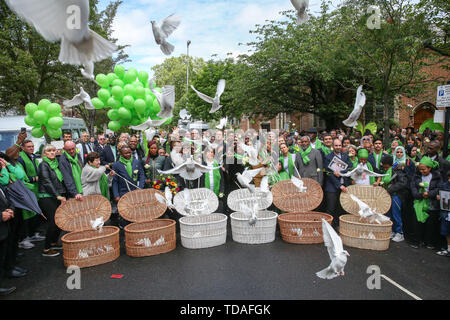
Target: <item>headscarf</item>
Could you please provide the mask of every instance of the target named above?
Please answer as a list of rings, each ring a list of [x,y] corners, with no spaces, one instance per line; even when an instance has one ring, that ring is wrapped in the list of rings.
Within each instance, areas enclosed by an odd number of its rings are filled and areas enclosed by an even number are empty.
[[[370,153],[366,150],[368,149],[362,148],[358,150],[357,154],[358,158],[368,158],[369,154]]]
[[[425,156],[421,159],[420,164],[426,165],[424,166],[430,167],[434,169],[438,167],[439,165],[440,164],[436,161],[433,161],[432,159],[427,156]]]
[[[406,152],[404,147],[403,146],[399,146],[395,148],[393,156],[393,160],[394,164],[397,163],[405,163],[406,161]],[[397,150],[400,149],[403,151],[403,157],[401,158],[397,158]]]

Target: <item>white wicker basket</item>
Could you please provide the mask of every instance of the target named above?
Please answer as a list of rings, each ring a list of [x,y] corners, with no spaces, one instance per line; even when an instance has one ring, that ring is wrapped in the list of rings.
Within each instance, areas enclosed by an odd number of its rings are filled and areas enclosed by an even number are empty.
[[[219,204],[218,199],[214,192],[208,189],[204,188],[198,188],[196,189],[189,189],[190,196],[191,200],[189,204],[192,210],[190,212],[186,210],[185,195],[186,191],[184,190],[176,194],[173,200],[173,203],[176,209],[181,215],[186,216],[195,216],[209,214],[217,210]]]
[[[235,190],[230,193],[227,198],[227,205],[231,210],[239,212],[244,210],[241,204],[245,204],[247,207],[252,208],[255,201],[258,202],[258,206],[259,210],[264,210],[271,206],[273,200],[273,196],[271,192],[265,193],[261,192],[260,188],[256,188],[256,192],[252,193],[246,187],[245,189],[241,189]]]
[[[226,215],[217,213],[207,215],[183,217],[179,219],[180,225],[181,242],[183,247],[190,249],[197,249],[213,247],[225,244],[227,233],[227,222],[228,218]]]
[[[252,227],[249,223],[250,214],[242,212],[235,212],[230,215],[233,241],[248,244],[259,244],[273,242],[275,238],[276,227],[278,214],[271,211],[263,210],[258,212],[256,225],[255,223]]]

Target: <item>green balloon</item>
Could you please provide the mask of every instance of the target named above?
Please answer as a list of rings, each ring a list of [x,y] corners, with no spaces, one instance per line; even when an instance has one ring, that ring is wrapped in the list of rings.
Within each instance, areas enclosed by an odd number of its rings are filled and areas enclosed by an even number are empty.
[[[108,73],[107,77],[108,79],[108,81],[110,84],[115,80],[120,78],[114,73]]]
[[[46,123],[47,119],[47,114],[46,112],[41,110],[36,110],[33,116],[33,117],[37,124],[44,125]]]
[[[144,88],[145,92],[145,94],[146,98],[147,96],[152,95],[152,93],[150,89],[149,88]]]
[[[37,109],[38,111],[38,106],[36,104],[32,103],[28,103],[25,107],[25,110],[28,115],[33,116],[34,113]]]
[[[135,109],[138,114],[143,114],[145,112],[146,108],[146,102],[142,99],[137,99],[134,103],[134,111]]]
[[[34,127],[31,131],[32,136],[36,138],[40,138],[44,136],[44,132],[41,127]]]
[[[59,127],[58,129],[47,128],[46,131],[49,136],[54,139],[59,139],[62,135],[62,131]]]
[[[49,116],[58,116],[61,111],[61,106],[57,103],[51,103],[51,104],[47,106],[47,112]]]
[[[108,99],[107,104],[110,107],[114,109],[117,109],[121,107],[122,105],[122,103],[118,100],[112,97]]]
[[[96,82],[103,88],[107,88],[109,87],[109,83],[108,78],[105,74],[98,74],[96,77]]]
[[[48,119],[47,123],[47,127],[53,129],[58,129],[62,127],[64,123],[64,120],[60,117],[52,117]]]
[[[28,115],[24,118],[24,122],[29,126],[33,127],[39,124],[29,115]]]
[[[135,97],[135,94],[136,90],[134,86],[130,84],[126,84],[124,87],[124,95],[126,96],[128,95],[132,97]]]
[[[148,108],[151,109],[153,105],[154,97],[151,95],[147,95],[145,99],[146,103]]]
[[[123,78],[125,74],[125,68],[121,65],[116,65],[114,68],[114,72],[120,79],[124,79]]]
[[[121,87],[122,88],[123,88],[125,84],[124,83],[123,81],[119,79],[116,79],[112,81],[111,85],[112,87],[117,86]]]
[[[135,88],[135,89],[140,88],[144,88],[143,84],[139,82],[134,82],[133,85]]]
[[[39,101],[38,106],[38,107],[47,108],[47,106],[51,104],[51,103],[52,102],[47,99],[43,99]]]
[[[97,94],[99,99],[105,103],[107,103],[108,100],[111,96],[110,92],[108,90],[104,89],[99,89],[101,90],[98,90]]]
[[[141,71],[140,73],[139,71],[138,78],[141,83],[145,85],[148,81],[148,77],[149,77],[148,73],[144,71]]]
[[[113,109],[112,109],[108,111],[107,115],[110,120],[115,121],[119,119],[119,115],[117,110]]]
[[[157,99],[154,99],[153,104],[151,108],[151,112],[154,114],[156,114],[160,112],[161,108],[159,104]]]
[[[127,83],[132,83],[136,81],[138,74],[136,69],[132,68],[130,68],[126,73],[124,77],[124,81]]]
[[[131,121],[131,119],[120,119],[119,121],[120,125],[125,127],[129,125]]]
[[[108,124],[108,128],[113,131],[115,132],[119,130],[121,126],[121,124],[117,121],[110,121]]]
[[[131,96],[128,95],[124,97],[122,101],[123,105],[128,108],[133,108],[135,101],[135,99]]]
[[[98,98],[93,98],[91,101],[95,108],[97,109],[101,109],[105,106],[103,102],[103,101]]]
[[[141,87],[137,87],[139,88],[136,88],[136,95],[135,93],[136,98],[141,98],[141,99],[145,98],[145,89]]]
[[[128,108],[122,107],[118,109],[118,112],[120,119],[126,119],[131,120],[131,114],[130,110],[126,109]]]
[[[122,99],[124,95],[123,89],[119,86],[114,86],[112,89],[112,93],[113,97],[114,97],[119,100],[123,100]]]

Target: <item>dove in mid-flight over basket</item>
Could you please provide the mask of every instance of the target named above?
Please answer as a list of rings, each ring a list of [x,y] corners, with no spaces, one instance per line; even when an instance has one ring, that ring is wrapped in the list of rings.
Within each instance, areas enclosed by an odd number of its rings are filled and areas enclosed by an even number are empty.
[[[207,95],[202,93],[197,90],[191,85],[191,87],[201,99],[211,104],[212,104],[212,108],[210,109],[209,113],[214,113],[219,110],[222,106],[221,104],[220,106],[220,98],[223,93],[224,92],[226,83],[224,79],[220,79],[217,85],[216,93],[214,97],[215,98],[212,98]]]
[[[154,88],[151,87],[151,92],[155,95],[158,102],[161,108],[160,112],[157,115],[158,117],[163,118],[171,118],[173,115],[173,110],[175,102],[175,87],[172,85],[167,85],[169,86],[164,86],[161,93]]]
[[[89,0],[41,0],[37,1],[23,0],[6,0],[7,5],[13,11],[36,29],[39,34],[47,41],[52,42],[56,42],[61,41],[60,50],[58,60],[64,63],[75,65],[85,65],[82,74],[89,79],[93,80],[93,62],[100,61],[109,57],[117,50],[117,46],[96,33],[89,28]]]
[[[166,55],[170,55],[173,51],[175,47],[167,41],[168,36],[173,33],[181,23],[181,18],[172,14],[161,21],[159,24],[155,21],[151,21],[152,25],[152,29],[155,40],[158,45],[160,45],[161,51]]]
[[[250,170],[246,168],[242,174],[237,172],[236,176],[238,181],[241,185],[244,188],[248,188],[250,192],[255,192],[255,186],[251,183],[253,179],[262,169],[263,168],[254,169]]]
[[[353,179],[354,180],[360,180],[364,174],[370,177],[370,176],[375,177],[382,177],[387,175],[385,174],[378,174],[365,168],[364,168],[362,163],[359,163],[356,168],[349,172],[339,174],[343,177],[349,177]]]
[[[169,175],[179,174],[183,178],[187,180],[195,180],[201,177],[203,173],[209,172],[212,170],[216,170],[221,167],[213,167],[205,166],[201,164],[196,162],[191,157],[186,159],[186,161],[174,168],[166,171],[162,171],[158,170],[159,174],[171,174]]]
[[[343,124],[349,127],[356,127],[358,118],[359,118],[363,108],[366,102],[366,97],[364,93],[362,90],[363,86],[362,85],[358,87],[353,111],[351,113],[347,119],[343,121]]]
[[[86,92],[84,90],[81,86],[80,89],[80,93],[76,95],[70,100],[64,100],[63,103],[64,106],[71,107],[79,105],[85,102],[85,106],[87,110],[91,110],[95,109],[95,108],[92,103],[90,95]]]
[[[343,244],[341,239],[331,225],[324,219],[322,219],[322,224],[324,243],[327,248],[331,262],[331,264],[326,268],[316,273],[317,276],[323,279],[332,279],[340,275],[344,276],[344,268],[347,262],[347,257],[350,256],[348,252],[343,249]]]

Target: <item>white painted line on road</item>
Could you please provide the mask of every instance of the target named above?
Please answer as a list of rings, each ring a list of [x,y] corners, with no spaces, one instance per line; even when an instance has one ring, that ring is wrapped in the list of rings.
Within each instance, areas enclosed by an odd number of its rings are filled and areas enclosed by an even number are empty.
[[[416,300],[424,300],[414,294],[397,283],[385,275],[383,274],[381,274],[382,279],[383,278],[392,284],[397,287],[404,292],[412,297]]]

